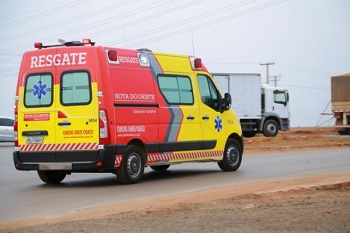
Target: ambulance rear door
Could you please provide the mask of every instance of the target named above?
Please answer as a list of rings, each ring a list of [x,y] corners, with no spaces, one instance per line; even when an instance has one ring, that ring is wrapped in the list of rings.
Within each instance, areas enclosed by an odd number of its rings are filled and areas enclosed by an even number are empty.
[[[51,66],[38,65],[39,57],[43,57],[51,56],[55,51],[54,49],[29,52],[24,54],[21,66],[18,84],[18,97],[17,115],[18,127],[18,149],[21,153],[20,158],[22,162],[55,162],[55,151],[56,136],[54,130],[54,125],[56,121],[56,112],[54,91],[55,87],[55,68]]]
[[[93,81],[95,73],[91,67],[90,62],[86,61],[82,66],[74,67],[58,67],[56,71],[56,81],[58,84],[57,93],[55,96],[57,115],[57,121],[54,126],[56,135],[56,160],[60,162],[71,161],[92,161],[96,159],[97,155],[96,151],[99,143],[99,115],[97,89],[97,83]],[[86,60],[88,60],[89,53],[87,53]],[[67,153],[67,151],[72,151],[72,153]]]

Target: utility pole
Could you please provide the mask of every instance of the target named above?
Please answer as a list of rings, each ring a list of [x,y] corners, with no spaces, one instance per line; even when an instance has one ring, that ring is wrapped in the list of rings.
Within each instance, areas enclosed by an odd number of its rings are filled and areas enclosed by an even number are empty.
[[[267,84],[269,84],[269,67],[270,65],[274,65],[276,63],[272,62],[267,62],[269,63],[260,63],[260,65],[265,65],[266,67],[266,76]]]
[[[276,76],[271,76],[271,77],[274,82],[274,87],[277,87],[277,81],[279,81],[281,80],[277,78],[281,77],[281,74]]]

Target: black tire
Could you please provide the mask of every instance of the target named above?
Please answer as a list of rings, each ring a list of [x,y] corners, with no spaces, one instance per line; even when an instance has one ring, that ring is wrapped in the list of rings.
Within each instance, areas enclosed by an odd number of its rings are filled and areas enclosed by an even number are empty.
[[[340,130],[338,131],[339,135],[346,135],[346,133],[347,132]]]
[[[243,132],[243,136],[247,138],[254,137],[256,135],[256,131],[249,131],[247,132]]]
[[[64,179],[66,176],[66,174],[65,173],[61,173],[57,171],[38,171],[38,174],[41,180],[46,183],[49,184],[57,184],[64,180]]]
[[[240,144],[236,139],[230,138],[229,138],[226,143],[222,161],[218,162],[219,167],[224,171],[235,171],[240,167],[242,160],[242,150]]]
[[[274,120],[270,119],[268,120],[264,123],[263,130],[263,135],[266,137],[273,137],[277,136],[279,129],[278,123]]]
[[[158,166],[150,166],[151,169],[155,171],[165,171],[171,166],[169,165],[160,165]]]
[[[346,129],[344,130],[340,130],[338,131],[339,135],[350,135],[350,129]]]
[[[143,175],[144,171],[144,154],[140,149],[139,147],[133,145],[129,145],[126,149],[122,159],[121,166],[117,168],[117,177],[119,181],[123,184],[131,184],[138,183],[141,179]]]

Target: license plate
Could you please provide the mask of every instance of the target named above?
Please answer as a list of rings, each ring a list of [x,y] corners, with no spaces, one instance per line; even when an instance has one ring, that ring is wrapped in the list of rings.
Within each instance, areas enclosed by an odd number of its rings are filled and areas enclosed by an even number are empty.
[[[72,170],[72,163],[39,163],[39,170]]]
[[[43,137],[28,137],[26,140],[26,144],[42,144],[43,140]]]

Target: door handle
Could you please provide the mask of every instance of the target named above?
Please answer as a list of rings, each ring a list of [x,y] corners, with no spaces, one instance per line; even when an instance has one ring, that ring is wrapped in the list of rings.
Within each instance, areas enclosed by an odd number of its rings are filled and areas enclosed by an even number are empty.
[[[67,126],[71,125],[71,122],[65,121],[63,122],[59,122],[58,125],[61,126]]]
[[[209,116],[206,115],[201,118],[204,120],[209,120]]]
[[[186,117],[188,118],[186,119],[190,120],[194,120],[195,118],[195,117],[190,115]]]

